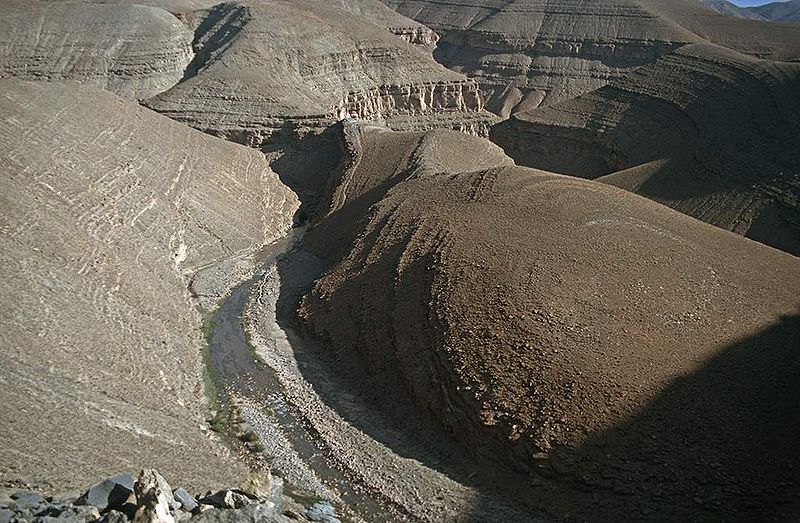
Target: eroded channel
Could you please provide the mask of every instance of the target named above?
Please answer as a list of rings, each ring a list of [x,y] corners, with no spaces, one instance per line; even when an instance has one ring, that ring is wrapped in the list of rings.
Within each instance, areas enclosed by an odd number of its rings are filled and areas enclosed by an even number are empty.
[[[267,464],[285,478],[288,492],[330,501],[344,520],[389,521],[485,521],[487,516],[507,521],[533,521],[539,518],[527,509],[510,502],[497,492],[486,492],[500,479],[475,468],[474,463],[411,404],[402,400],[396,387],[372,381],[357,362],[329,353],[320,342],[298,334],[294,311],[299,299],[325,270],[325,263],[302,248],[303,229],[295,229],[290,235],[264,249],[256,259],[260,265],[255,274],[223,299],[209,320],[210,369],[222,411],[236,412],[261,441],[258,452],[265,457]]]

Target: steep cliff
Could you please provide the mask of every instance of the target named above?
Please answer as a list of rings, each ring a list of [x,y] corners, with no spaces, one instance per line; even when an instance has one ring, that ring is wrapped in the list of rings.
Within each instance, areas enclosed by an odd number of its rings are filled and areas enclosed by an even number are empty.
[[[57,489],[71,489],[119,470],[159,466],[200,489],[235,481],[241,466],[225,458],[226,450],[202,433],[204,409],[201,318],[186,286],[189,275],[210,263],[252,251],[286,233],[297,205],[296,197],[281,184],[260,153],[200,133],[104,91],[72,83],[0,80],[0,246],[3,337],[0,343],[0,449],[0,480],[20,477],[47,482]]]
[[[518,114],[494,129],[493,139],[521,164],[587,178],[597,178],[648,197],[707,222],[800,255],[800,107],[800,65],[760,60],[707,44],[685,47],[596,91],[551,107]]]
[[[441,37],[435,55],[439,62],[478,81],[487,96],[486,107],[503,117],[516,110],[525,110],[571,98],[594,89],[685,44],[706,40],[761,57],[796,61],[800,56],[800,27],[760,23],[723,16],[700,5],[693,0],[524,0],[504,1],[488,0],[460,3],[419,0],[384,0],[402,14],[415,19],[437,31]]]
[[[10,0],[3,3],[3,14],[0,18],[0,78],[12,76],[30,80],[76,80],[105,89],[125,98],[134,99],[148,98],[168,89],[182,79],[185,69],[193,57],[191,31],[171,14],[159,8],[136,5],[101,5],[67,2],[42,2],[35,0]]]
[[[634,519],[650,514],[665,519],[703,519],[711,509],[719,519],[773,517],[796,508],[795,496],[798,477],[795,417],[800,410],[796,390],[798,322],[783,317],[797,313],[800,265],[794,257],[708,225],[616,187],[514,166],[488,145],[456,133],[420,134],[365,130],[349,141],[352,161],[333,184],[326,213],[307,236],[307,246],[335,263],[306,297],[299,311],[308,329],[325,340],[336,354],[356,353],[374,375],[401,376],[413,398],[476,456],[477,464],[498,461],[593,491],[592,503],[569,506],[570,516],[579,519]],[[528,495],[546,510],[554,500],[534,488]]]
[[[483,111],[483,102],[476,83],[435,63],[427,53],[354,14],[318,1],[293,2],[242,2],[222,4],[209,11],[198,27],[196,42],[198,58],[189,70],[190,79],[146,102],[149,107],[198,129],[248,145],[259,145],[277,133],[288,134],[299,128],[322,129],[346,115],[381,121],[398,128],[446,127],[485,134],[494,117]]]

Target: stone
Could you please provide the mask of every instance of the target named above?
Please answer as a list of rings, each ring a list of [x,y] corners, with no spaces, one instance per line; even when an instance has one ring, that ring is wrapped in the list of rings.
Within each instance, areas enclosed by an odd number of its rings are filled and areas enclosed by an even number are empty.
[[[10,523],[14,515],[13,511],[7,508],[0,508],[0,523]]]
[[[170,503],[174,501],[171,489],[168,483],[157,471],[150,469],[144,469],[139,475],[134,487],[138,508],[134,518],[134,523],[175,523],[174,517],[170,513]]]
[[[31,511],[36,508],[45,501],[44,497],[36,493],[25,491],[18,491],[11,495],[12,500],[8,507],[16,510],[25,511]]]
[[[239,508],[255,503],[248,496],[241,492],[232,490],[222,490],[207,496],[199,500],[200,503],[207,504],[219,508]]]
[[[129,520],[127,516],[123,513],[115,510],[111,510],[102,516],[98,523],[127,523]]]
[[[101,511],[108,509],[118,509],[125,503],[134,491],[134,477],[130,474],[121,474],[105,480],[92,487],[75,502],[76,505],[90,505],[96,507]]]
[[[240,485],[239,490],[244,494],[253,499],[264,499],[268,498],[272,495],[273,481],[273,477],[269,471],[259,471],[257,472],[251,472],[245,481]]]
[[[100,517],[100,513],[96,507],[88,505],[79,506],[69,505],[64,507],[48,507],[44,514],[37,515],[37,520],[48,521],[56,521],[64,523],[83,523],[97,521]]]
[[[203,512],[190,520],[197,523],[243,523],[248,522],[259,523],[270,522],[282,516],[272,503],[264,503],[262,504],[253,504],[237,509],[224,509],[216,508]]]
[[[311,521],[327,523],[342,523],[336,516],[335,510],[333,506],[326,502],[317,502],[306,511],[306,517]]]
[[[173,495],[176,500],[181,504],[182,509],[188,512],[193,512],[198,508],[198,504],[196,499],[183,488],[178,488],[173,491]]]

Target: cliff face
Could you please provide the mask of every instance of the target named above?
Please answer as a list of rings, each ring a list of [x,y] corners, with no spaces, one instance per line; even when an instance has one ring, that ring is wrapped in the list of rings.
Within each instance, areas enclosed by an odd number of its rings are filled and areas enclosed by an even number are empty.
[[[111,471],[157,465],[183,478],[200,490],[235,481],[240,468],[225,458],[226,450],[202,433],[205,400],[203,379],[201,318],[187,290],[187,278],[200,267],[250,251],[285,234],[298,203],[257,152],[204,135],[108,93],[73,83],[25,82],[7,79],[0,81],[0,194],[0,251],[3,337],[0,343],[0,441],[0,479],[22,475],[33,480],[46,481],[60,489],[76,488]]]
[[[11,0],[3,3],[3,15],[0,19],[0,78],[12,76],[30,80],[76,80],[105,89],[125,98],[134,99],[148,98],[173,86],[183,77],[184,70],[192,59],[192,33],[174,16],[159,8],[136,5],[98,5],[67,2],[48,2]]]
[[[644,195],[702,220],[796,254],[800,252],[800,229],[797,224],[800,213],[800,152],[800,65],[761,61],[719,47],[704,44],[685,47],[601,89],[552,107],[521,113],[494,128],[493,139],[521,164],[588,178],[595,178]]]
[[[318,1],[260,3],[250,2],[223,4],[209,11],[198,25],[197,46],[198,59],[190,69],[190,79],[147,102],[149,107],[204,131],[251,145],[258,145],[277,133],[286,133],[298,128],[322,129],[347,115],[384,122],[399,128],[425,128],[432,126],[463,128],[485,134],[495,117],[483,111],[483,102],[475,83],[435,63],[427,53],[354,14]]]
[[[797,59],[800,55],[800,28],[788,26],[775,27],[727,17],[706,9],[692,0],[608,0],[598,1],[576,0],[520,0],[501,2],[488,0],[458,4],[423,0],[385,0],[402,14],[420,21],[441,35],[435,55],[439,62],[478,81],[487,95],[487,109],[504,117],[516,110],[525,110],[562,101],[601,87],[610,81],[683,45],[707,40],[758,56],[779,59]]]
[[[333,183],[321,221],[307,234],[306,246],[335,262],[304,300],[299,313],[309,330],[327,341],[334,353],[356,353],[374,375],[400,375],[418,406],[426,410],[481,461],[494,460],[590,487],[609,518],[646,507],[666,519],[703,517],[698,492],[723,518],[748,512],[736,489],[748,492],[751,502],[769,511],[794,494],[773,487],[798,473],[793,420],[768,405],[781,404],[787,413],[800,410],[792,376],[798,369],[791,354],[800,334],[795,320],[783,325],[782,316],[796,313],[800,266],[793,257],[703,223],[615,187],[509,165],[499,152],[457,133],[420,134],[365,130],[349,141],[352,160]],[[592,519],[586,507],[574,507],[576,519]]]

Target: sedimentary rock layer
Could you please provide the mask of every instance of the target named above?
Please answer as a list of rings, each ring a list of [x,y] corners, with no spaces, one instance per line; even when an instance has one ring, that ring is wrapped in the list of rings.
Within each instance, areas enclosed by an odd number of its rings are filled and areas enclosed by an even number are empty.
[[[191,31],[174,16],[160,8],[137,5],[98,5],[68,2],[41,2],[34,0],[11,0],[3,3],[3,15],[0,19],[0,78],[12,76],[30,80],[76,80],[105,89],[125,98],[134,99],[148,98],[173,86],[182,78],[186,67],[193,58]]]
[[[402,14],[415,19],[437,31],[441,37],[435,55],[438,61],[477,80],[487,96],[486,108],[504,117],[512,111],[555,103],[595,89],[639,66],[653,61],[660,56],[685,44],[707,40],[762,57],[797,60],[800,56],[800,27],[777,26],[726,17],[703,7],[693,0],[521,0],[509,1],[487,0],[459,3],[422,0],[385,0]]]
[[[708,43],[685,47],[601,89],[555,106],[518,114],[494,128],[493,139],[521,164],[588,178],[604,176],[601,180],[644,195],[702,220],[796,254],[800,253],[800,119],[800,65],[758,60]]]
[[[0,251],[3,337],[0,346],[0,480],[22,477],[45,481],[62,490],[122,469],[157,464],[199,488],[234,480],[240,466],[224,459],[223,447],[203,435],[204,386],[203,382],[201,318],[187,290],[187,277],[201,266],[255,249],[286,232],[297,204],[295,196],[282,185],[259,153],[197,132],[104,91],[73,83],[31,82],[9,79],[0,80]]]
[[[597,492],[596,504],[569,508],[575,519],[628,518],[652,513],[663,519],[702,518],[712,509],[721,517],[776,517],[783,510],[796,510],[796,488],[778,486],[799,484],[795,421],[800,409],[794,377],[800,368],[796,353],[800,335],[796,313],[800,279],[800,263],[794,257],[701,222],[646,199],[608,185],[514,166],[488,145],[456,133],[415,134],[367,131],[350,135],[351,161],[330,192],[327,212],[306,237],[306,246],[335,262],[306,297],[299,312],[308,329],[328,342],[333,352],[357,352],[373,374],[401,375],[417,404],[433,414],[453,436],[473,451],[479,463],[496,460],[580,484]]]
[[[201,130],[251,145],[258,145],[277,132],[288,133],[299,127],[323,128],[347,115],[383,121],[397,127],[423,128],[441,126],[485,133],[494,116],[483,111],[482,98],[475,83],[435,63],[430,55],[381,28],[350,13],[318,1],[293,2],[239,2],[220,5],[209,11],[198,27],[196,42],[198,58],[189,71],[191,78],[146,103],[149,107]]]

